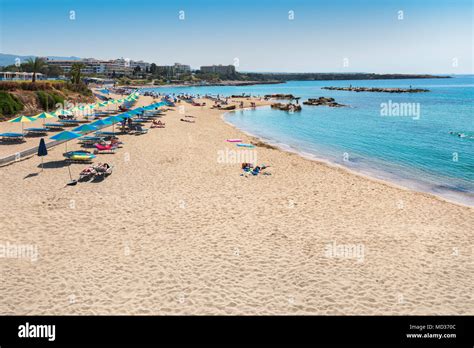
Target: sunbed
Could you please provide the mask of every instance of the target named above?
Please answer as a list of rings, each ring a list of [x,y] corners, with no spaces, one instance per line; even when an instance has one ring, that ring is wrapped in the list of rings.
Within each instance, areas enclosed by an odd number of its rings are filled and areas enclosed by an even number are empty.
[[[92,136],[85,136],[81,138],[80,137],[79,143],[84,144],[82,145],[87,145],[91,146],[97,143],[100,143],[104,141],[105,139],[104,137]]]
[[[27,128],[24,130],[28,133],[25,134],[28,136],[37,136],[46,135],[49,130],[48,128]]]
[[[50,130],[53,131],[59,131],[64,129],[64,124],[60,123],[46,123],[45,126],[46,127]]]
[[[95,146],[94,154],[105,153],[115,153],[115,151],[118,147],[118,143],[117,145],[108,144],[106,145],[98,144],[98,143],[93,145]]]
[[[24,135],[21,133],[13,133],[9,132],[11,133],[0,133],[0,140],[3,142],[24,142]]]
[[[82,122],[78,120],[61,120],[59,122],[64,125],[63,126],[67,127],[71,127],[76,126]]]
[[[134,134],[138,135],[145,134],[148,132],[148,129],[144,128],[139,124],[137,124],[136,126],[135,124],[134,130]]]

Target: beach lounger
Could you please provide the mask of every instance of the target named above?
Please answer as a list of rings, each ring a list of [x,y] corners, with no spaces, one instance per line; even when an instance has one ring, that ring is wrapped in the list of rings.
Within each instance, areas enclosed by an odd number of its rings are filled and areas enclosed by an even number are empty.
[[[74,120],[74,115],[58,115],[57,117],[61,120]]]
[[[28,136],[36,136],[47,135],[47,132],[50,130],[47,128],[27,128],[24,130],[28,133],[25,134]]]
[[[94,166],[90,166],[81,171],[81,172],[79,175],[79,181],[81,182],[90,180],[96,173]]]
[[[78,120],[59,120],[60,123],[65,127],[72,127],[76,126],[81,123],[85,123]]]
[[[113,166],[106,163],[103,164],[99,163],[98,165],[94,166],[95,172],[94,177],[97,179],[103,179],[108,176],[112,174],[113,170]]]
[[[64,124],[60,123],[46,123],[45,126],[47,128],[51,131],[60,131],[64,129]]]
[[[117,146],[115,143],[114,145],[110,144],[104,145],[98,143],[93,145],[95,146],[94,154],[105,153],[115,153],[115,151],[118,147],[118,143]]]
[[[104,137],[92,136],[85,136],[79,139],[81,140],[78,142],[84,145],[94,145],[94,144],[103,142],[105,139]]]
[[[96,136],[103,137],[114,137],[118,135],[119,134],[115,132],[105,131],[98,131],[94,133]]]
[[[17,143],[25,141],[24,136],[22,133],[0,133],[0,140],[3,142],[8,143],[12,143],[17,142]]]
[[[136,125],[135,127],[134,134],[138,135],[145,134],[148,132],[148,129],[144,128],[140,125]]]

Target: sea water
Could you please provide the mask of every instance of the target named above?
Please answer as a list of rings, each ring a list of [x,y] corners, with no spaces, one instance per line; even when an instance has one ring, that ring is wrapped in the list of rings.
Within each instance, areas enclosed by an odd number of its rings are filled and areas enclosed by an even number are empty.
[[[474,206],[474,75],[437,79],[330,81],[292,81],[282,84],[271,85],[156,88],[157,92],[172,93],[208,94],[226,96],[241,94],[261,95],[278,93],[291,94],[301,97],[300,103],[308,98],[331,97],[347,107],[333,108],[322,106],[304,106],[301,112],[290,113],[265,107],[249,110],[240,110],[226,114],[225,119],[235,126],[268,142],[310,158],[328,161],[355,171],[417,190],[431,193],[455,201]],[[325,86],[351,86],[375,87],[424,88],[430,92],[399,94],[372,92],[334,91],[320,89]]]

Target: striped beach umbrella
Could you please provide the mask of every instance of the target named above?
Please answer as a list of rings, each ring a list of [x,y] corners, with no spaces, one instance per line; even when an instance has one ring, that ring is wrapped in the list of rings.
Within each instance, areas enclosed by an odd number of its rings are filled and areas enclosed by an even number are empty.
[[[58,117],[54,115],[49,113],[43,112],[39,114],[32,117],[32,118],[37,119],[43,119],[43,126],[44,128],[45,120],[46,119],[54,118]]]
[[[36,121],[35,120],[35,119],[31,117],[25,116],[22,115],[8,121],[8,122],[15,123],[21,123],[22,127],[22,135],[23,133],[23,123],[32,122]]]
[[[52,113],[54,115],[70,115],[73,113],[70,110],[62,109],[59,110]]]

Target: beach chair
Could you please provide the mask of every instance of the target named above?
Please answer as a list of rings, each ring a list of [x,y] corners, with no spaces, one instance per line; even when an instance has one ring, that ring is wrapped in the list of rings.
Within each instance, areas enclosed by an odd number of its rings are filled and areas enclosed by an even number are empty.
[[[26,135],[27,136],[38,136],[47,135],[47,132],[50,130],[47,128],[26,128],[25,131],[27,132]]]
[[[79,143],[80,143],[84,146],[82,147],[92,146],[97,143],[102,143],[105,139],[104,137],[92,136],[85,136],[81,138],[80,137]]]
[[[135,124],[134,130],[134,134],[137,135],[146,134],[148,131],[148,129],[144,128],[139,124],[137,124],[136,126]]]
[[[96,180],[97,179],[103,179],[108,176],[112,174],[113,170],[113,166],[106,163],[103,164],[99,163],[98,165],[94,166],[95,172],[94,176]]]
[[[18,143],[23,142],[25,141],[24,136],[22,133],[0,133],[0,140],[1,142],[10,143]]]
[[[113,144],[115,145],[109,144],[105,145],[97,143],[93,145],[97,148],[94,150],[94,154],[105,153],[115,153],[115,151],[118,147],[118,144]]]
[[[64,125],[61,123],[46,123],[45,126],[47,128],[51,131],[60,131],[64,130]]]
[[[82,182],[90,180],[91,178],[95,176],[96,172],[94,166],[90,166],[84,169],[83,169],[79,175],[79,181]]]

